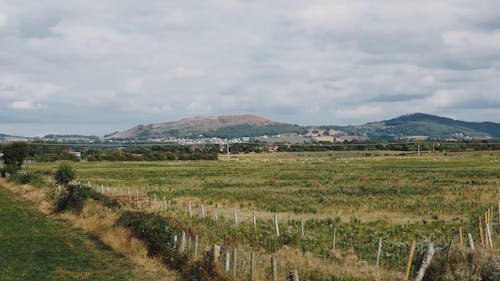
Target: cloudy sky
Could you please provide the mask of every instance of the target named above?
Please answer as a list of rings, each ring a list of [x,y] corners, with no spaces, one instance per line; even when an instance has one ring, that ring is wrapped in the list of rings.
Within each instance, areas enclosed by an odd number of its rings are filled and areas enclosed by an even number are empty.
[[[101,135],[142,123],[173,121],[187,116],[250,113],[260,115],[274,120],[299,124],[356,124],[390,118],[413,112],[431,113],[469,121],[500,121],[500,1],[426,1],[246,0],[229,0],[133,1],[129,0],[67,1],[0,0],[0,133],[23,135],[40,135],[46,133],[80,133]]]

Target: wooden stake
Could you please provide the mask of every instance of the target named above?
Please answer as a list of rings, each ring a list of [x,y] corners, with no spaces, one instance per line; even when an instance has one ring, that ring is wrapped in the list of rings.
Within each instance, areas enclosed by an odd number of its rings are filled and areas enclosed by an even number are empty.
[[[500,226],[500,201],[498,201],[498,223]]]
[[[167,210],[167,203],[166,198],[167,197],[163,196],[164,210]]]
[[[382,237],[379,238],[378,246],[377,255],[376,262],[376,266],[378,267],[380,263],[380,259],[382,246]]]
[[[280,235],[280,233],[278,221],[277,215],[275,212],[274,216],[274,220],[276,235],[277,236],[279,237]]]
[[[154,209],[156,209],[157,205],[157,201],[156,194],[154,194]]]
[[[272,275],[272,281],[276,281],[278,280],[277,277],[277,264],[276,257],[271,257],[271,261]]]
[[[467,234],[469,245],[469,247],[472,249],[470,250],[475,250],[473,239],[471,234],[469,233]]]
[[[230,268],[230,255],[229,250],[226,250],[225,257],[225,264],[224,268],[225,272],[229,272]]]
[[[251,252],[250,263],[250,281],[254,281],[255,269],[255,255],[253,251]]]
[[[423,278],[429,265],[430,265],[432,258],[435,252],[434,248],[432,243],[430,243],[426,249],[425,252],[422,262],[416,276],[415,281],[419,281],[423,280]]]
[[[234,222],[237,227],[238,224],[238,219],[236,209],[233,208],[233,212]]]
[[[233,271],[233,278],[236,279],[237,275],[237,249],[235,248],[233,248],[233,269],[232,267]]]
[[[188,209],[189,217],[192,218],[192,210],[191,201],[188,201]]]
[[[257,230],[256,217],[256,212],[254,208],[253,213],[253,222],[255,232]]]
[[[301,218],[301,237],[304,237],[304,220],[305,219]]]
[[[403,280],[408,281],[409,279],[410,272],[411,266],[411,264],[413,257],[416,245],[416,241],[414,240],[411,245],[410,250],[408,257],[408,259],[405,274],[405,279]]]
[[[213,245],[212,254],[214,265],[219,262],[220,257],[221,247],[217,245]]]
[[[493,249],[493,244],[491,236],[490,225],[488,224],[486,224],[485,227],[487,238],[487,243],[489,247],[489,248]]]
[[[214,220],[217,225],[218,222],[218,214],[216,209],[214,209]]]
[[[194,246],[194,259],[196,262],[197,258],[198,250],[199,236],[197,235],[195,235]]]
[[[182,230],[181,241],[179,249],[179,252],[182,253],[185,251],[186,243],[186,233],[183,231]]]
[[[333,240],[332,245],[332,250],[335,251],[336,249],[336,228],[334,228]]]
[[[462,248],[464,246],[463,243],[463,237],[462,226],[459,226],[459,244]]]
[[[481,216],[478,216],[478,227],[480,238],[480,243],[482,247],[485,247],[485,241],[483,232],[483,228],[482,223]]]
[[[205,213],[204,206],[205,205],[201,204],[201,217],[204,218],[205,218]]]

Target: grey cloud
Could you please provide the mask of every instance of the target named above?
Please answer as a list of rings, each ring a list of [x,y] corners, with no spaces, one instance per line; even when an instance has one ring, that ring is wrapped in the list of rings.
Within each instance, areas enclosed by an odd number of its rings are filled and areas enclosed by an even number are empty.
[[[383,95],[377,96],[369,100],[372,102],[402,102],[407,101],[418,100],[423,99],[427,97],[426,95],[412,94],[386,94],[388,95]]]
[[[414,111],[453,115],[470,120],[484,116],[498,122],[500,115],[496,89],[500,88],[500,58],[496,33],[498,29],[498,1],[484,1],[480,4],[467,1],[437,1],[373,3],[367,0],[347,4],[343,1],[318,0],[238,1],[149,1],[145,2],[109,0],[93,6],[86,1],[44,1],[12,0],[0,2],[0,13],[6,14],[6,21],[0,28],[0,115],[2,124],[25,124],[39,122],[45,126],[64,120],[63,129],[72,130],[71,125],[89,131],[99,122],[122,127],[141,123],[169,121],[196,114],[254,113],[292,123],[313,124],[360,123],[388,118]],[[105,134],[108,126],[95,126],[97,134]],[[17,101],[17,110],[8,107]],[[479,94],[479,99],[466,98]]]

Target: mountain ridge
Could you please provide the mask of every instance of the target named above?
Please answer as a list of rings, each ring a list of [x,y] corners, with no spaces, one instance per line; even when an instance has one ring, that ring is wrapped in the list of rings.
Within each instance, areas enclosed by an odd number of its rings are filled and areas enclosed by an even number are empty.
[[[440,116],[422,113],[414,113],[404,115],[391,119],[358,125],[340,126],[301,126],[294,124],[272,121],[265,118],[249,114],[213,116],[198,116],[181,119],[177,121],[143,125],[138,125],[130,129],[105,136],[105,139],[140,139],[178,137],[188,137],[192,138],[203,137],[220,137],[224,138],[243,137],[254,137],[266,135],[301,134],[317,137],[328,137],[332,140],[373,139],[396,139],[416,137],[435,139],[500,139],[500,124],[492,122],[468,122]]]

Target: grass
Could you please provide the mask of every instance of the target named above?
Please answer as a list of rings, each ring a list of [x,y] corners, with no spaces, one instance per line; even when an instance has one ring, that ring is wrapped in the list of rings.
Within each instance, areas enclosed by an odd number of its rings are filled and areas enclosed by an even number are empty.
[[[16,195],[0,187],[0,247],[1,251],[0,268],[0,280],[156,280],[146,278],[135,272],[135,265],[121,256],[114,253],[92,235],[85,234],[69,226],[65,222],[48,218],[34,208],[32,203],[19,199]]]
[[[421,157],[393,152],[348,152],[248,154],[231,155],[228,162],[223,154],[220,161],[163,162],[82,162],[74,164],[78,180],[120,188],[124,191],[128,188],[167,198],[171,209],[185,210],[188,200],[192,201],[196,216],[200,213],[199,206],[204,203],[209,217],[214,207],[225,219],[217,226],[208,219],[189,219],[175,214],[182,224],[196,233],[206,235],[211,242],[219,240],[226,245],[242,244],[270,252],[286,245],[312,252],[317,256],[331,258],[331,248],[333,228],[337,230],[337,249],[344,251],[352,250],[362,259],[373,265],[378,238],[384,237],[382,266],[398,271],[403,271],[409,244],[414,238],[417,242],[432,241],[439,247],[444,247],[451,240],[457,240],[457,229],[462,224],[465,233],[471,232],[477,242],[476,217],[500,199],[500,152],[427,153]],[[282,237],[278,240],[260,238],[272,237],[273,229],[271,218],[276,211],[281,219]],[[27,164],[28,169],[52,176],[57,164]],[[240,216],[240,224],[237,229],[231,226],[231,208],[237,208]],[[252,209],[257,209],[259,228],[257,236],[250,223]],[[306,239],[299,238],[300,218],[306,219]],[[498,249],[500,240],[495,240]]]

